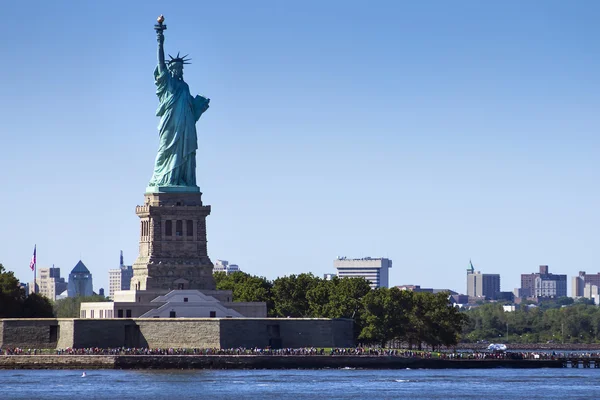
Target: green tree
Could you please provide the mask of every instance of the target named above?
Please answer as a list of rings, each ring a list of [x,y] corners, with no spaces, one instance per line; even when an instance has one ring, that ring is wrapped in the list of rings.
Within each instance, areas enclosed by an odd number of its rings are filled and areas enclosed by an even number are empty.
[[[273,284],[265,278],[250,275],[240,271],[238,271],[228,275],[224,272],[218,272],[214,274],[217,290],[232,290],[233,301],[240,302],[266,302],[269,317],[274,314],[274,305],[271,291]]]
[[[423,323],[424,330],[420,332],[421,336],[418,343],[426,343],[434,349],[442,346],[449,347],[457,344],[460,339],[463,327],[467,319],[466,315],[462,313],[450,303],[448,298],[449,294],[444,292],[436,294],[426,293],[416,293],[415,309],[420,307],[424,308],[417,313],[421,315]]]
[[[25,297],[24,291],[20,288],[18,279],[14,277],[14,273],[11,271],[7,271],[4,266],[0,262],[0,318],[12,318],[21,317],[23,312],[23,304]]]
[[[105,302],[110,300],[103,296],[93,295],[94,296],[70,297],[58,300],[54,302],[54,313],[57,318],[80,318],[80,304],[83,302]]]
[[[37,294],[31,294],[23,301],[23,311],[22,318],[50,318],[54,317],[53,308],[52,304],[48,298],[44,296]]]
[[[6,270],[2,264],[0,264],[0,318],[49,318],[53,317],[52,305],[48,299],[38,294],[32,294],[27,296],[24,290],[19,286],[19,282],[14,276],[14,272]]]
[[[275,315],[279,317],[290,317],[301,318],[310,316],[310,310],[309,301],[306,294],[312,289],[316,287],[321,279],[311,274],[304,274],[293,275],[277,278],[273,283],[272,291],[275,310]]]
[[[353,319],[354,323],[354,337],[357,339],[362,329],[362,310],[363,312],[362,300],[365,295],[371,291],[369,283],[363,278],[343,278],[333,277],[331,280],[319,279],[316,285],[305,294],[309,305],[309,316],[317,318],[344,318]]]
[[[384,347],[389,340],[393,339],[392,330],[388,316],[389,306],[391,299],[389,289],[385,288],[376,288],[363,297],[363,303],[364,311],[362,314],[362,329],[358,338],[368,343],[376,343]]]

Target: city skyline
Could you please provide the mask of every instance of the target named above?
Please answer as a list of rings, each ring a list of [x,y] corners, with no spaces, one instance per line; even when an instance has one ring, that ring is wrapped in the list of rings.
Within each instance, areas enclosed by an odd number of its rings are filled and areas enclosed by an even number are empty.
[[[34,244],[38,247],[38,266],[71,269],[81,258],[94,276],[94,287],[108,289],[108,270],[117,267],[116,253],[123,248],[128,266],[135,260],[139,225],[135,212],[150,178],[157,141],[153,71],[156,61],[154,20],[164,13],[169,27],[165,47],[172,53],[190,54],[193,64],[183,72],[192,89],[211,98],[211,106],[199,126],[198,183],[212,212],[208,220],[208,252],[212,259],[236,260],[245,272],[270,278],[309,271],[322,277],[337,256],[390,258],[394,263],[389,279],[391,285],[415,284],[465,291],[464,269],[470,257],[478,270],[502,275],[502,291],[519,287],[520,274],[544,265],[572,278],[581,270],[596,272],[600,198],[598,158],[599,57],[595,16],[600,6],[588,1],[568,5],[552,1],[447,4],[435,1],[416,4],[338,2],[289,5],[268,1],[252,4],[164,4],[155,0],[133,5],[120,2],[48,4],[11,4],[5,10],[5,27],[15,39],[1,43],[0,47],[11,60],[0,67],[7,81],[0,105],[4,111],[1,138],[7,147],[0,164],[7,173],[0,202],[4,211],[0,234],[0,262],[24,282],[31,281],[30,260]]]

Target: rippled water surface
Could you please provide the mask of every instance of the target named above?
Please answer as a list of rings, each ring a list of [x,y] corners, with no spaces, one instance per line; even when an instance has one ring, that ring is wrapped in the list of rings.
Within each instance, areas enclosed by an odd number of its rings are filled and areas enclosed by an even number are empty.
[[[206,398],[211,399],[367,399],[573,399],[596,398],[600,392],[600,369],[505,369],[483,370],[341,370],[196,370],[174,371],[89,370],[86,377],[81,377],[83,371],[71,370],[0,370],[0,399],[173,399],[177,400]]]

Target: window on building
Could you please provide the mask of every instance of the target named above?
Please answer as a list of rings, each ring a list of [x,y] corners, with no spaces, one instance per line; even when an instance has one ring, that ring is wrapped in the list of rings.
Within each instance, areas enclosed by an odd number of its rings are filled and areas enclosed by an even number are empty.
[[[102,319],[104,318],[104,310],[99,310],[99,318]]]
[[[80,318],[86,318],[86,310],[81,310],[80,313]]]
[[[95,317],[94,312],[96,310],[90,310],[90,318],[94,318]]]
[[[165,235],[168,236],[172,236],[172,222],[171,220],[167,220],[165,224]]]
[[[216,318],[216,311],[210,311],[210,318]]]
[[[172,318],[176,318],[176,312],[174,311],[170,311],[169,317]]]
[[[131,318],[132,314],[132,310],[131,309],[127,309],[126,312],[126,318]]]
[[[118,312],[118,318],[123,318],[123,309],[119,309]]]
[[[188,302],[188,298],[186,297],[184,297],[183,301],[186,302]]]
[[[176,223],[176,230],[175,235],[178,236],[182,236],[183,234],[183,221],[181,220],[177,220]]]
[[[106,318],[113,318],[113,310],[106,310]]]
[[[189,237],[193,236],[193,225],[194,225],[192,220],[187,220],[186,223],[186,235]]]

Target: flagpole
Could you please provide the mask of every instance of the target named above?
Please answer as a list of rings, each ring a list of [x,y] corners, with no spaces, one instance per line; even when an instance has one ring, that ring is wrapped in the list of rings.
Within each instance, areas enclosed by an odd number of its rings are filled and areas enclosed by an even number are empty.
[[[30,262],[30,268],[33,272],[34,276],[33,283],[33,288],[32,293],[37,293],[36,286],[36,280],[37,260],[36,255],[37,249],[37,245],[34,245],[34,250],[32,258]]]
[[[34,245],[34,258],[35,256],[34,263],[34,294],[37,294],[36,274],[37,266],[37,245]]]

